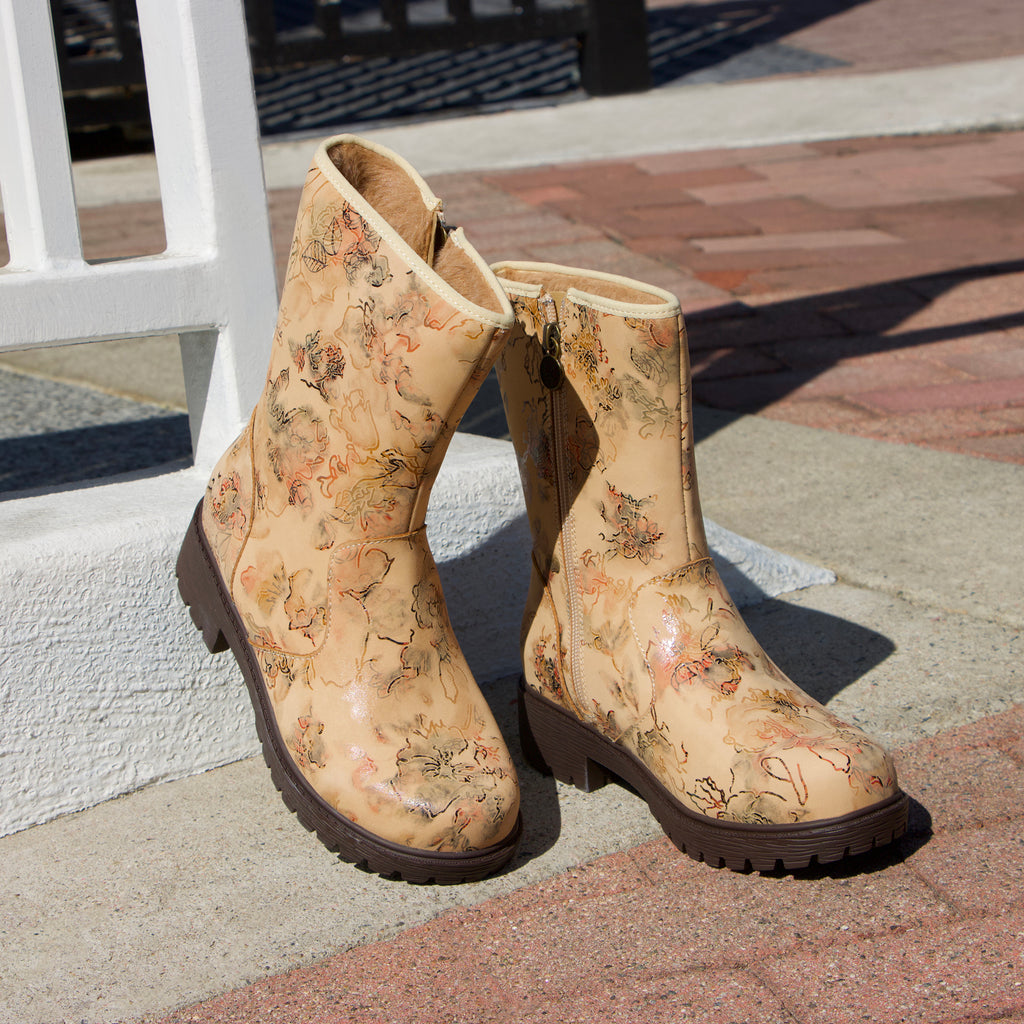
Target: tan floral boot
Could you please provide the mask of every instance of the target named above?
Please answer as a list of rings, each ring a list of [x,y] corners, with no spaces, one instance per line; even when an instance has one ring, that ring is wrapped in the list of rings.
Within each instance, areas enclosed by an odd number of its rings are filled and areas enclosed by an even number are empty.
[[[185,540],[178,563],[179,589],[210,649],[231,647],[248,685],[266,760],[287,805],[329,848],[373,871],[415,881],[459,882],[486,876],[510,860],[519,837],[518,782],[506,747],[453,635],[423,524],[428,496],[452,433],[508,336],[513,311],[492,273],[458,231],[448,233],[440,219],[440,204],[411,166],[386,150],[349,135],[322,143],[307,177],[297,220],[266,386],[248,426],[218,463]]]
[[[624,278],[540,264],[504,263],[493,268],[511,298],[519,323],[497,364],[508,420],[521,468],[534,543],[532,583],[522,631],[525,676],[520,705],[524,751],[563,780],[590,792],[615,774],[637,789],[680,850],[715,865],[763,870],[829,862],[888,843],[905,831],[908,801],[898,788],[890,756],[858,729],[843,723],[798,688],[773,664],[747,629],[719,579],[705,539],[694,472],[686,338],[677,300],[667,293]]]

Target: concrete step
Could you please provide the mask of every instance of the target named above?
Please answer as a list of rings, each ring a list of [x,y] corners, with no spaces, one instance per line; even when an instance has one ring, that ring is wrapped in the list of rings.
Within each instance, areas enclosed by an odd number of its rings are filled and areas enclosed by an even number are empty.
[[[259,750],[247,698],[232,657],[207,654],[177,594],[174,567],[182,537],[207,481],[195,469],[185,469],[0,501],[0,588],[11,595],[0,705],[7,732],[0,761],[0,834],[7,834],[156,782],[182,777],[253,755]],[[526,595],[531,544],[514,452],[508,442],[457,433],[433,492],[427,524],[454,626],[477,679],[490,682],[519,669],[519,622]],[[833,578],[832,574],[710,526],[711,540],[722,556],[726,582],[742,604]]]

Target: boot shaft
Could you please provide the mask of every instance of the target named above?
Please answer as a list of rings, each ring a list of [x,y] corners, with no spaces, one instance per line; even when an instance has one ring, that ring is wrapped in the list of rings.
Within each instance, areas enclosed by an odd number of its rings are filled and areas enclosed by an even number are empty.
[[[694,471],[688,360],[684,327],[677,300],[669,293],[619,277],[541,264],[506,263],[494,267],[516,310],[517,322],[498,367],[509,425],[518,451],[529,513],[538,543],[534,551],[543,575],[548,574],[560,548],[572,540],[562,528],[571,521],[576,534],[596,541],[573,553],[595,572],[613,571],[637,582],[707,555]]]
[[[318,147],[301,198],[265,387],[246,431],[218,464],[209,485],[203,523],[250,635],[276,649],[307,656],[322,642],[328,605],[327,584],[331,560],[349,545],[414,533],[423,526],[430,491],[452,434],[504,342],[514,318],[508,300],[487,267],[458,231],[448,232],[440,218],[441,204],[414,170],[396,155],[351,136],[338,136]]]
[[[319,146],[303,191],[288,264],[265,390],[253,418],[253,451],[260,477],[262,499],[271,516],[287,516],[321,548],[370,536],[390,536],[416,530],[423,522],[430,488],[452,433],[480,381],[487,373],[511,322],[511,310],[484,264],[459,231],[448,232],[441,218],[441,203],[415,171],[397,156],[351,136],[340,136]]]
[[[651,580],[708,555],[694,473],[688,364],[683,324],[677,300],[671,294],[624,278],[542,264],[506,263],[493,267],[513,303],[518,321],[498,366],[510,429],[518,453],[534,543],[532,583],[521,636],[527,679],[609,734],[617,735],[622,727],[608,717],[624,704],[638,710],[651,702],[648,677],[632,638],[624,603]]]

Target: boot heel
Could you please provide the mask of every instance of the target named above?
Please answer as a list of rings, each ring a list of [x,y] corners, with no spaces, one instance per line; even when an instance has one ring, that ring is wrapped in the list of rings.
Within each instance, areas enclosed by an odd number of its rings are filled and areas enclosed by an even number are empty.
[[[204,552],[199,526],[202,503],[200,503],[185,536],[176,566],[179,593],[189,612],[194,625],[202,634],[204,643],[211,653],[218,653],[228,649],[228,644],[213,610],[218,604],[217,584],[212,575],[213,571]]]
[[[533,693],[522,681],[519,693],[520,742],[524,757],[531,766],[585,792],[591,792],[604,786],[609,780],[609,774],[603,766],[588,756],[589,737],[585,729],[575,718]]]

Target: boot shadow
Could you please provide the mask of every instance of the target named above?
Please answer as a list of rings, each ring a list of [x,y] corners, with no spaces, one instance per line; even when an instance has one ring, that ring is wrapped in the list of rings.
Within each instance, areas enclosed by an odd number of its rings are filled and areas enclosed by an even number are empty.
[[[525,762],[519,738],[517,686],[522,671],[519,623],[536,615],[530,592],[531,553],[544,568],[556,557],[553,549],[535,548],[525,512],[501,528],[482,546],[444,564],[439,569],[452,623],[468,661],[478,681],[492,679],[501,672],[503,679],[480,685],[512,754],[520,782],[525,832],[518,852],[507,871],[549,850],[560,837],[561,819],[556,781]],[[598,453],[598,430],[568,377],[564,378],[561,394],[568,431],[567,442],[578,454],[561,478],[567,488],[566,507],[571,508],[590,472],[585,452]],[[508,440],[509,436],[496,375],[493,369],[459,424],[462,430]],[[478,644],[471,627],[479,618],[471,604],[469,608],[459,600],[474,593],[479,601],[494,600],[496,588],[480,593],[479,580],[501,580],[500,599],[514,609],[514,621],[508,626],[508,637],[486,637],[483,644]],[[514,642],[514,654],[509,654],[508,639]],[[554,445],[554,431],[547,431]],[[553,545],[558,535],[550,536]]]
[[[524,757],[520,735],[518,717],[518,697],[519,674],[480,686],[508,744],[520,784],[520,801],[523,817],[523,837],[515,856],[505,870],[513,871],[531,860],[544,854],[556,844],[561,835],[561,816],[557,785],[553,776],[537,770]]]
[[[791,877],[797,880],[843,879],[874,874],[902,864],[927,844],[933,836],[931,815],[925,807],[913,797],[909,797],[909,809],[907,829],[903,836],[888,845],[863,853],[846,857],[834,863],[822,865],[813,864],[805,868],[759,872],[769,878]]]
[[[519,639],[520,624],[529,589],[531,534],[523,512],[489,537],[486,544],[437,565],[450,618],[464,654],[508,746],[519,779],[523,814],[523,837],[515,857],[501,873],[509,872],[550,849],[559,838],[562,822],[554,777],[540,773],[525,760],[519,739],[518,690],[522,667]],[[501,601],[499,613],[483,605]]]
[[[897,649],[892,640],[872,629],[828,613],[788,603],[780,598],[770,598],[744,609],[744,618],[758,641],[795,683],[814,699],[826,705],[848,687],[888,658]]]

